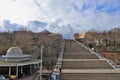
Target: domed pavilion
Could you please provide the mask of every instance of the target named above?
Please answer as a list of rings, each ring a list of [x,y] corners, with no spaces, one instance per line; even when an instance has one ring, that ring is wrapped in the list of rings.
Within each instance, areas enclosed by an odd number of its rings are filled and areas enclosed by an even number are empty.
[[[23,74],[26,75],[31,74],[36,70],[34,69],[39,68],[39,65],[41,61],[39,60],[41,59],[33,59],[35,60],[31,59],[31,55],[29,55],[23,54],[22,50],[18,47],[10,47],[7,51],[6,55],[3,55],[1,59],[0,60],[0,75],[9,75],[7,76],[15,75],[17,77],[22,76]]]
[[[6,61],[15,62],[19,62],[23,61],[30,60],[31,55],[27,55],[23,54],[22,50],[18,47],[12,47],[8,49],[7,54],[2,56],[5,60]]]

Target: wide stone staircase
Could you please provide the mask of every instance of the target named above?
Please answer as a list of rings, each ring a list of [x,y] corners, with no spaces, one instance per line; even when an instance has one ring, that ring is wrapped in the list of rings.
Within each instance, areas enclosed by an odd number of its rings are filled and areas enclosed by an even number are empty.
[[[93,53],[92,54],[89,48],[85,48],[84,46],[80,44],[76,41],[72,40],[65,40],[65,48],[63,56],[61,71],[60,80],[120,80],[120,71],[119,69],[115,69],[108,61],[109,60],[103,59],[99,59],[97,55]]]
[[[112,69],[112,67],[104,60],[75,60],[77,61],[73,60],[66,61],[68,60],[63,60],[63,64],[62,69]]]

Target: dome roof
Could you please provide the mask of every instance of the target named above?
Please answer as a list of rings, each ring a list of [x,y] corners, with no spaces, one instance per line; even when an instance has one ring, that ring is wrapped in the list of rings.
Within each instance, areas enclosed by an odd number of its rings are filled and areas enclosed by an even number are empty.
[[[7,61],[21,61],[30,60],[31,55],[27,55],[23,54],[22,50],[18,47],[10,47],[7,51],[6,55],[1,56],[6,59],[4,60]]]
[[[10,47],[7,51],[6,56],[17,56],[15,57],[19,56],[19,57],[24,55],[22,51],[19,47]]]

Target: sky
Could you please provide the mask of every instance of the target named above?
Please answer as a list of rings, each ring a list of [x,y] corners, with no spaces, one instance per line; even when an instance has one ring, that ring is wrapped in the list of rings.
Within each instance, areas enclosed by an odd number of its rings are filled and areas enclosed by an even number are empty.
[[[34,32],[40,32],[44,30],[47,30],[55,33],[59,33],[63,34],[65,38],[71,38],[71,36],[75,33],[82,33],[92,29],[100,31],[110,30],[110,29],[118,27],[120,28],[120,0],[0,0],[0,31],[11,31],[18,30],[22,25],[22,27],[26,27],[28,30],[32,30]]]

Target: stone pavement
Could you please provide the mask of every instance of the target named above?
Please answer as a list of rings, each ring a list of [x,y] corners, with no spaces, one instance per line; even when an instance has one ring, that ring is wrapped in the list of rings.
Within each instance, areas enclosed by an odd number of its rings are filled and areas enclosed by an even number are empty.
[[[60,80],[120,80],[120,69],[116,69],[107,61],[109,60],[104,59],[100,59],[100,57],[95,53],[91,51],[90,50],[90,49],[81,44],[80,44],[77,42],[73,40],[66,40],[65,43],[65,51],[63,57],[62,66]]]

